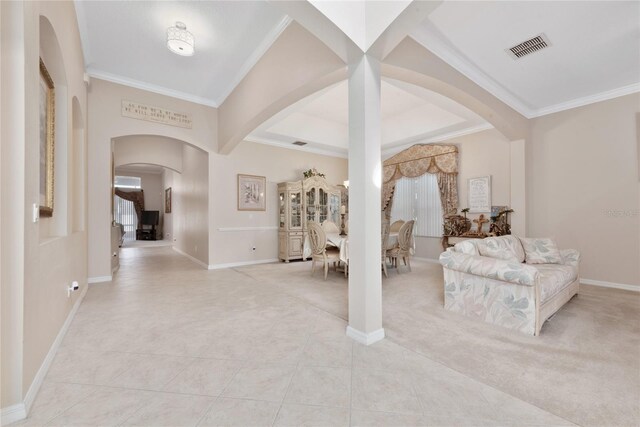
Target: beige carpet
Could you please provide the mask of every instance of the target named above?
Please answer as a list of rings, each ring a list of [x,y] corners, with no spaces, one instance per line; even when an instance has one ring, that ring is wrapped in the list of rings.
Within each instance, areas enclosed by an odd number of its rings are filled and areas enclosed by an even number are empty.
[[[591,426],[640,426],[640,297],[638,293],[583,285],[578,296],[573,299],[545,324],[539,337],[531,337],[496,326],[476,322],[443,309],[442,271],[440,265],[415,261],[413,271],[399,274],[391,270],[389,279],[383,279],[383,321],[388,339],[466,375],[580,425]],[[310,263],[297,262],[244,267],[236,270],[279,287],[283,291],[340,317],[347,319],[347,281],[342,275],[331,272],[327,282],[309,281]]]

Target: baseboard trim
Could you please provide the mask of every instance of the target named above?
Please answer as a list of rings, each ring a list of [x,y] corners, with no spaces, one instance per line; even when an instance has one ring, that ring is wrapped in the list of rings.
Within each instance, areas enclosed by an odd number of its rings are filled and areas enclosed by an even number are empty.
[[[360,343],[368,346],[377,342],[385,338],[385,334],[384,329],[382,328],[368,334],[355,329],[350,326],[347,326],[346,331],[346,335],[351,338]]]
[[[625,284],[603,281],[588,279],[581,278],[580,281],[581,284],[597,286],[602,287],[619,289],[637,292],[640,292],[640,286]]]
[[[415,257],[411,257],[415,260],[417,260],[432,263],[436,264],[440,264],[439,260],[430,258]]]
[[[22,403],[3,408],[0,411],[0,425],[4,426],[5,425],[10,424],[22,420],[26,418],[26,414],[25,405]]]
[[[208,270],[214,270],[221,269],[238,267],[252,265],[272,263],[280,260],[277,257],[272,259],[254,260],[250,261],[236,262],[232,263],[214,264],[208,266]]]
[[[33,380],[25,396],[23,403],[2,409],[2,425],[8,424],[26,418],[44,381],[50,367],[77,311],[87,292],[88,286],[84,286],[79,297],[74,304],[54,341]]]
[[[202,267],[206,269],[208,268],[208,265],[202,261],[183,251],[172,245],[172,249],[182,255],[188,258]]]
[[[107,282],[111,282],[112,280],[112,276],[110,275],[108,276],[103,276],[91,277],[87,279],[88,284],[102,283]]]

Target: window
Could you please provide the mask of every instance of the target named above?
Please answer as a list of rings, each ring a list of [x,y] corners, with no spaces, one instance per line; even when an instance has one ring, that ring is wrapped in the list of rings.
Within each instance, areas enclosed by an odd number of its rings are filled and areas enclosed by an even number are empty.
[[[135,231],[137,227],[137,214],[136,214],[133,202],[125,200],[116,195],[114,198],[114,217],[116,222],[124,226],[125,236],[124,235],[125,240],[135,240]],[[125,176],[115,176],[115,187],[121,189],[132,190],[137,189],[141,189],[141,177]]]
[[[441,237],[443,228],[442,221],[442,208],[437,180],[437,176],[433,174],[425,174],[417,178],[403,178],[397,181],[395,189],[391,214],[391,222],[398,220],[415,220],[414,232],[416,236],[437,237]]]
[[[125,189],[141,189],[141,177],[125,176],[115,176],[115,187]]]

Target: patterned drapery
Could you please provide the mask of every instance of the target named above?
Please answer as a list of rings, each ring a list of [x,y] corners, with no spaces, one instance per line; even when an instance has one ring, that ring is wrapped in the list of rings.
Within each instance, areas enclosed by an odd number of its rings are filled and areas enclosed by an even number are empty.
[[[415,178],[427,173],[437,174],[438,183],[444,215],[457,212],[458,205],[457,180],[458,168],[457,164],[458,150],[456,146],[450,145],[417,144],[384,161],[383,167],[382,209],[387,216],[389,214],[395,188],[395,181],[403,177]]]
[[[138,223],[141,223],[142,217],[141,218],[142,212],[145,208],[144,201],[144,194],[143,190],[135,191],[124,191],[120,189],[116,188],[115,190],[115,194],[125,200],[132,201],[138,218]]]

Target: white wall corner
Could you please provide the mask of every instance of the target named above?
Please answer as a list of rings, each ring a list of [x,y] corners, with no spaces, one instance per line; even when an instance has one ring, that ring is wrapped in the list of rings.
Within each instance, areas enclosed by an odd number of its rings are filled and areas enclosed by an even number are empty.
[[[188,258],[192,261],[204,268],[208,270],[209,265],[202,261],[190,255],[176,247],[172,245],[172,249],[178,253]]]
[[[586,285],[590,285],[602,287],[618,289],[636,292],[640,292],[640,286],[636,285],[627,284],[623,284],[617,283],[590,279],[580,278],[580,283]]]
[[[98,276],[94,277],[89,277],[87,280],[88,284],[92,284],[108,282],[112,281],[112,276]]]
[[[238,262],[218,264],[212,264],[208,266],[208,270],[214,270],[221,269],[238,267],[252,265],[260,264],[264,264],[277,262],[280,260],[277,258],[272,258],[274,259],[269,259],[257,260]]]
[[[368,346],[384,339],[385,335],[384,329],[381,328],[368,334],[355,329],[350,326],[347,326],[346,331],[346,335],[351,338],[360,343]]]
[[[0,412],[0,425],[4,426],[26,418],[26,414],[25,405],[22,403],[14,405],[4,408],[2,408]]]

